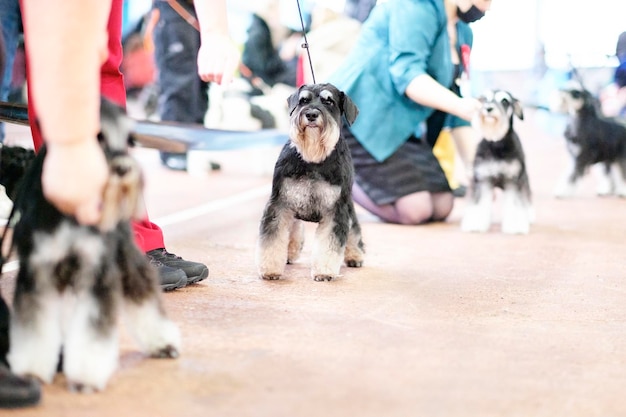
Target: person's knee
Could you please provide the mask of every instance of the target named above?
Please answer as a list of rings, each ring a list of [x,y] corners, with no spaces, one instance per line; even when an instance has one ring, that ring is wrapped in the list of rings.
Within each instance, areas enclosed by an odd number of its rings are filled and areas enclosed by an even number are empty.
[[[417,225],[428,222],[432,219],[433,215],[433,205],[415,205],[413,206],[405,206],[397,207],[397,213],[398,223],[405,225]]]
[[[398,201],[395,206],[398,223],[406,225],[417,225],[432,221],[440,221],[445,220],[452,211],[454,199],[451,193],[439,193],[433,194],[421,192],[404,198]]]

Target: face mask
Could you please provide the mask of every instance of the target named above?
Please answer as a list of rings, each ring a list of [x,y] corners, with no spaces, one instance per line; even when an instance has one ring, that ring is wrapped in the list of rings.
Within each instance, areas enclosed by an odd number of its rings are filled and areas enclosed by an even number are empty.
[[[468,11],[462,12],[457,6],[457,16],[464,22],[468,24],[476,21],[482,18],[486,14],[475,6],[473,5]]]

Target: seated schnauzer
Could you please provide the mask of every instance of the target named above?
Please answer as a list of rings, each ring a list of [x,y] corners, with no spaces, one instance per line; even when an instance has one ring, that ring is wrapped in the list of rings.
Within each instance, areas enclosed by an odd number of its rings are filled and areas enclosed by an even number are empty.
[[[609,195],[613,194],[626,198],[626,126],[618,122],[600,115],[597,101],[590,92],[578,86],[573,87],[560,90],[552,103],[551,110],[569,115],[569,120],[564,133],[568,150],[571,156],[571,164],[558,184],[554,193],[556,197],[565,198],[573,195],[578,181],[585,175],[589,168],[598,164],[599,181],[596,188],[597,195]]]
[[[271,196],[265,208],[260,225],[260,233],[256,257],[259,274],[264,279],[272,280],[280,278],[287,263],[293,263],[301,253],[304,241],[304,221],[318,223],[315,240],[312,251],[312,278],[317,281],[331,280],[338,276],[342,262],[351,267],[361,267],[363,262],[364,246],[351,194],[353,182],[353,165],[349,149],[341,134],[342,114],[349,124],[353,123],[358,113],[357,107],[348,96],[331,84],[305,85],[287,99],[290,113],[290,140],[283,148],[275,165]]]
[[[140,213],[142,178],[139,165],[128,153],[130,120],[125,117],[122,109],[103,101],[101,109],[102,130],[99,139],[109,164],[110,176],[104,191],[102,221],[98,227],[79,225],[75,219],[61,213],[45,199],[42,191],[41,176],[46,150],[42,148],[23,178],[14,203],[14,231],[12,243],[16,246],[19,262],[10,328],[10,348],[8,359],[12,371],[19,375],[30,375],[49,383],[54,378],[61,353],[63,371],[68,379],[69,389],[86,392],[104,389],[118,362],[118,323],[123,310],[130,330],[143,350],[153,357],[177,358],[180,347],[180,339],[178,327],[167,318],[163,307],[157,273],[134,243],[129,220]]]
[[[519,138],[513,127],[514,115],[523,121],[523,111],[520,102],[509,93],[501,90],[488,91],[479,98],[482,105],[472,124],[483,137],[478,145],[474,161],[471,192],[461,225],[462,231],[475,232],[487,232],[492,222],[492,208],[495,190],[500,188],[503,192],[503,201],[501,231],[510,234],[527,234],[533,219],[529,181],[526,169],[524,152]]]

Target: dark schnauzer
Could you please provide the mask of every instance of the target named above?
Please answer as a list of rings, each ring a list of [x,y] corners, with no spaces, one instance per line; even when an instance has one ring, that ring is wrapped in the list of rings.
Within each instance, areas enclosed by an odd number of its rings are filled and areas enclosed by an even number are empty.
[[[473,168],[472,193],[461,224],[462,230],[472,232],[486,232],[490,227],[492,220],[492,208],[495,189],[503,190],[502,232],[512,234],[527,234],[533,219],[531,200],[531,193],[523,149],[519,138],[513,127],[514,115],[523,120],[522,104],[508,92],[500,90],[488,91],[478,99],[482,102],[481,108],[473,121],[473,125],[483,136],[477,148]]]
[[[4,186],[8,197],[12,200],[14,200],[20,182],[29,166],[36,156],[32,149],[28,149],[18,146],[9,146],[0,144],[0,185]]]
[[[597,195],[609,195],[613,194],[626,198],[626,126],[616,121],[604,117],[599,113],[597,101],[590,92],[578,86],[573,86],[559,91],[550,109],[554,111],[568,114],[570,118],[564,134],[568,150],[572,158],[571,165],[555,190],[555,196],[563,198],[574,194],[577,183],[586,173],[591,166],[598,164],[600,169],[598,173],[600,177],[596,189]]]
[[[102,132],[99,138],[110,167],[109,180],[104,193],[103,219],[99,227],[79,225],[74,218],[61,213],[44,198],[40,180],[46,149],[40,151],[23,179],[15,200],[16,220],[13,242],[17,249],[20,264],[16,285],[10,329],[11,344],[8,358],[12,371],[19,375],[31,375],[50,383],[57,369],[59,354],[63,352],[63,369],[71,389],[82,391],[103,390],[116,368],[118,359],[118,324],[123,310],[131,330],[144,351],[154,357],[178,357],[180,342],[178,327],[167,318],[162,303],[157,273],[134,243],[128,220],[138,214],[142,183],[140,167],[127,151],[130,123],[121,109],[103,101],[101,115]]]
[[[341,136],[342,114],[349,124],[353,123],[359,110],[348,96],[331,84],[315,84],[302,87],[287,99],[290,112],[290,141],[284,146],[275,166],[271,196],[262,215],[256,259],[260,277],[271,280],[280,278],[287,263],[293,263],[301,253],[304,241],[304,221],[318,223],[315,241],[312,251],[312,278],[317,281],[330,280],[338,276],[343,261],[350,267],[361,267],[363,262],[364,247],[351,193],[353,182],[353,166],[349,148]]]

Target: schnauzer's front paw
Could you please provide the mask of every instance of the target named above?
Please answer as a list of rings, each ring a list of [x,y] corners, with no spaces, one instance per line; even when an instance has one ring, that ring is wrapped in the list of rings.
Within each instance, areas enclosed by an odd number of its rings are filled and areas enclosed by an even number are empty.
[[[491,216],[489,212],[481,209],[477,207],[468,207],[462,220],[461,225],[461,230],[465,232],[474,232],[483,233],[488,231],[491,225]]]
[[[282,274],[276,273],[263,273],[262,275],[261,273],[261,278],[265,280],[278,280],[280,279]]]
[[[322,274],[317,274],[313,276],[314,281],[321,282],[326,281],[330,281],[334,279],[334,276],[330,275]]]
[[[165,359],[169,358],[173,359],[179,357],[179,349],[172,345],[168,345],[160,349],[154,351],[149,355],[153,358],[165,358]]]
[[[345,262],[347,267],[362,267],[363,265],[363,260],[359,259],[346,259]]]
[[[553,193],[556,198],[568,198],[573,196],[575,191],[575,185],[568,181],[564,181],[564,182],[559,183],[556,187]]]

